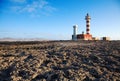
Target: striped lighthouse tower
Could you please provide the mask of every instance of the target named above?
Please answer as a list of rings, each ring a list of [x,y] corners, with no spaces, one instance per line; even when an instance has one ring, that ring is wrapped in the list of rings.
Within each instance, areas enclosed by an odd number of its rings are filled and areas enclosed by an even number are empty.
[[[86,22],[86,34],[90,34],[90,19],[91,19],[88,13],[87,14],[85,18]]]

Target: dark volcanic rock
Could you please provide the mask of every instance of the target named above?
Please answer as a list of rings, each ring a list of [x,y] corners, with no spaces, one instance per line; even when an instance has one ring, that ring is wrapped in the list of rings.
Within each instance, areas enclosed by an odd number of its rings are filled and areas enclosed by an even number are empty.
[[[5,43],[7,42],[0,43],[0,81],[120,81],[120,41],[45,41],[41,42],[17,42]]]

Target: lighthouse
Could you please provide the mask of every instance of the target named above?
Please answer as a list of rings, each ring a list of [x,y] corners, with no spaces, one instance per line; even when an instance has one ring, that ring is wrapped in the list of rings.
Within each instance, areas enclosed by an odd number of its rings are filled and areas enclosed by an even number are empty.
[[[86,33],[85,35],[83,31],[82,34],[77,34],[77,27],[79,26],[75,25],[73,27],[73,31],[72,40],[92,40],[92,34],[90,34],[90,22],[91,18],[87,12],[87,15],[85,16],[86,24]]]
[[[86,34],[90,34],[90,21],[91,19],[88,13],[87,14],[85,18],[86,22]]]
[[[91,18],[88,13],[85,15],[86,27],[86,32],[85,34],[83,30],[81,34],[77,34],[77,30],[78,26],[76,25],[73,26],[73,31],[72,40],[99,40],[99,38],[95,37],[94,38],[90,32],[90,24]],[[108,37],[103,37],[103,40],[110,40],[110,38]],[[81,29],[81,28],[80,27],[80,29]]]
[[[77,40],[77,31],[78,25],[74,25],[73,27],[73,31],[72,40]]]

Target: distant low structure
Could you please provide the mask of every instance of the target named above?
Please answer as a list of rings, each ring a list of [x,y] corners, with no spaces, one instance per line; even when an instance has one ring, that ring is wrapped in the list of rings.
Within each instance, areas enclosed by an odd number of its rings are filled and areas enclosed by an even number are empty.
[[[92,37],[92,40],[101,40],[97,37]]]
[[[110,37],[102,37],[102,40],[107,41],[111,40],[110,39]]]

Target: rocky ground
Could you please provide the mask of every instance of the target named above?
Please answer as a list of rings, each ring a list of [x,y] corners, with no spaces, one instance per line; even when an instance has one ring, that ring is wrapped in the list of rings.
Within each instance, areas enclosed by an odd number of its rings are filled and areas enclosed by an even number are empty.
[[[75,41],[77,42],[69,41],[53,41],[51,42],[23,42],[0,42],[0,81],[120,81],[120,41]]]

